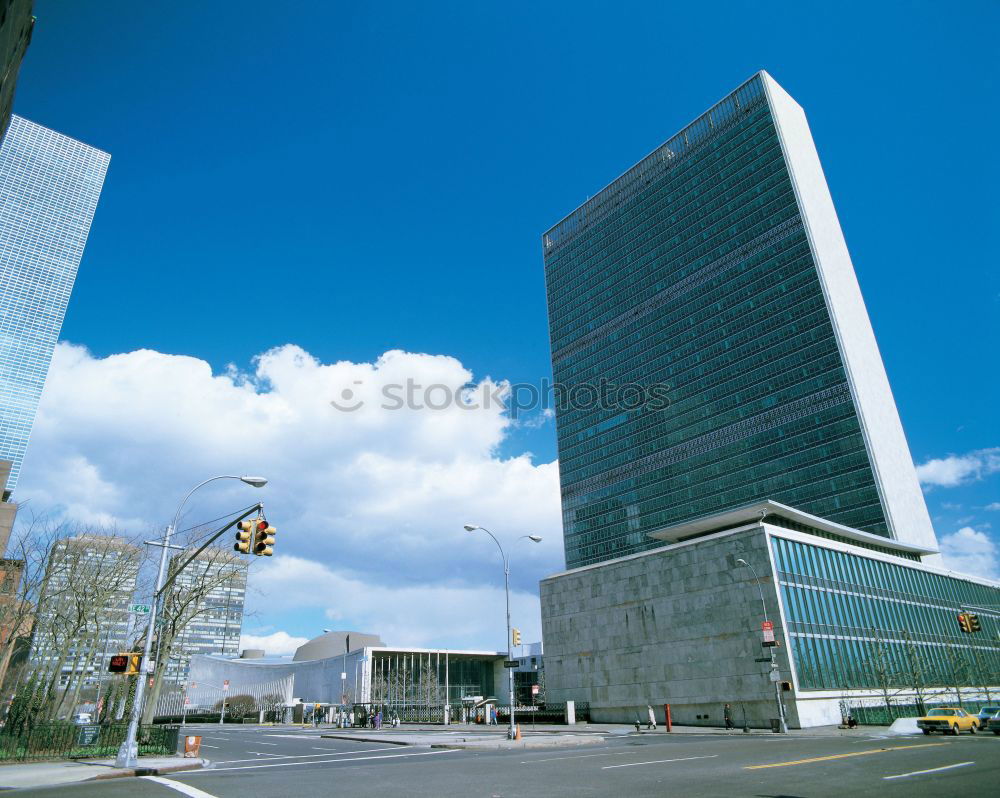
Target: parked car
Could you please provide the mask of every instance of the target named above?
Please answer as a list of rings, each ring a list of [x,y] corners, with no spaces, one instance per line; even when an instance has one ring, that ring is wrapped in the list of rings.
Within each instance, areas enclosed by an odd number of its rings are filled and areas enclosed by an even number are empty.
[[[985,730],[987,727],[987,721],[1000,711],[1000,705],[989,705],[982,708],[978,714],[978,724],[980,730]]]
[[[84,712],[73,714],[72,722],[79,725],[91,724],[93,721],[92,713]]]
[[[1000,735],[1000,711],[999,711],[985,721],[985,725],[980,724],[980,728],[991,731],[996,735]]]
[[[917,719],[917,726],[928,736],[933,730],[956,735],[963,731],[969,731],[972,735],[977,732],[979,725],[979,717],[968,714],[964,709],[958,708],[945,707],[929,710],[926,716]]]

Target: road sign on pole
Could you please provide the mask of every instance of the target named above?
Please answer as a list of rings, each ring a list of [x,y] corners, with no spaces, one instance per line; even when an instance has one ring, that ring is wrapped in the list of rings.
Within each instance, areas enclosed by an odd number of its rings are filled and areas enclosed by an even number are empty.
[[[141,615],[148,615],[151,611],[151,605],[147,604],[135,603],[130,605],[129,610],[130,614]]]

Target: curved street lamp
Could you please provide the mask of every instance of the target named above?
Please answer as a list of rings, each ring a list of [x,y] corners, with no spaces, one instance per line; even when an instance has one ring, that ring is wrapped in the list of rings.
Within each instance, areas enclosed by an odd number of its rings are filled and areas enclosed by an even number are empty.
[[[469,532],[482,531],[489,535],[497,545],[502,557],[504,568],[506,607],[507,640],[508,660],[513,658],[512,647],[510,609],[509,574],[509,559],[496,536],[487,528],[472,524],[465,524],[464,529]],[[507,668],[509,680],[510,724],[508,735],[508,739],[514,739],[515,735],[514,685],[513,668]],[[541,543],[542,537],[535,535],[523,535],[515,540],[527,539],[535,543]]]
[[[152,646],[153,631],[156,624],[157,608],[157,596],[162,586],[166,565],[167,551],[170,546],[170,539],[175,530],[182,510],[193,493],[206,484],[221,479],[236,479],[256,488],[260,488],[267,484],[268,479],[258,476],[219,475],[205,480],[198,484],[185,495],[174,514],[172,522],[166,528],[162,542],[156,543],[161,549],[158,571],[148,622],[143,658],[143,672],[138,675],[129,724],[126,737],[119,749],[116,760],[116,766],[122,768],[134,768],[137,764],[137,735],[139,722],[142,712],[142,706],[150,655]]]

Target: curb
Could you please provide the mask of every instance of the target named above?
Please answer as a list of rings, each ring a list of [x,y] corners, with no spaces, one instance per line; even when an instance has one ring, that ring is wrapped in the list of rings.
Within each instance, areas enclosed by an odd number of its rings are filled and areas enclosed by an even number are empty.
[[[167,766],[129,769],[117,769],[95,775],[82,781],[104,780],[117,778],[151,776],[163,775],[176,772],[195,770],[205,768],[205,760],[196,760]]]
[[[385,744],[402,746],[415,745],[419,743],[403,742],[379,737],[375,737],[340,734],[322,734],[319,738],[337,739],[364,742],[377,742]]]
[[[482,750],[520,750],[540,748],[556,748],[575,747],[595,744],[603,741],[603,737],[585,737],[581,735],[573,738],[561,738],[557,740],[551,740],[539,739],[515,741],[504,740],[488,741],[452,742],[431,744],[430,749]]]

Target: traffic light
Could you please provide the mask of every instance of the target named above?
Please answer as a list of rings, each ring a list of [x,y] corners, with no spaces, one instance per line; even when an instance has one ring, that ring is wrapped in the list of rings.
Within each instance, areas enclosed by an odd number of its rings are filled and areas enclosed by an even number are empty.
[[[513,646],[521,646],[521,635],[519,630],[513,627],[512,632],[512,642]]]
[[[981,631],[981,625],[977,614],[969,613],[965,613],[968,620],[970,633],[973,633]]]
[[[967,633],[972,633],[972,627],[969,614],[964,612],[957,615],[959,625],[962,632]]]
[[[236,544],[233,546],[235,551],[246,554],[250,553],[251,547],[252,530],[255,522],[245,520],[238,523],[236,535]]]
[[[255,523],[256,527],[255,539],[253,553],[258,556],[272,556],[276,529],[270,526],[266,520],[262,519],[258,519]]]

